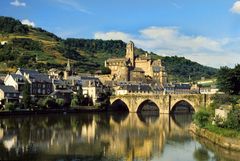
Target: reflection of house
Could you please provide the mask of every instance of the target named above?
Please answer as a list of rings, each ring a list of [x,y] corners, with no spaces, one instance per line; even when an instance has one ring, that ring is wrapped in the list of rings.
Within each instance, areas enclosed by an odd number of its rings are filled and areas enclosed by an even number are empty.
[[[16,90],[15,90],[13,86],[10,86],[0,85],[0,98],[1,102],[3,100],[6,102],[18,102],[19,100],[19,92]]]
[[[129,42],[131,43],[127,44],[126,51],[126,56],[123,58],[113,58],[106,60],[105,65],[106,67],[110,68],[111,72],[112,80],[119,81],[131,81],[142,82],[146,81],[145,77],[147,77],[151,78],[153,82],[155,82],[161,86],[162,86],[167,83],[166,82],[166,74],[165,69],[161,62],[161,60],[153,60],[150,55],[147,54],[138,56],[136,55],[134,50],[135,48],[133,42]]]
[[[3,142],[4,147],[9,151],[17,145],[17,137],[15,134],[14,136],[4,139]]]
[[[36,70],[31,70],[27,69],[19,68],[16,74],[20,74],[24,76],[24,77],[28,82],[30,85],[30,91],[31,95],[38,96],[47,95],[51,93],[52,93],[53,89],[52,84],[52,82],[48,75],[40,73]]]
[[[20,91],[19,92],[23,91],[24,85],[25,83],[23,75],[17,74],[8,74],[5,79],[4,81],[5,85],[13,86],[15,89],[16,90]]]

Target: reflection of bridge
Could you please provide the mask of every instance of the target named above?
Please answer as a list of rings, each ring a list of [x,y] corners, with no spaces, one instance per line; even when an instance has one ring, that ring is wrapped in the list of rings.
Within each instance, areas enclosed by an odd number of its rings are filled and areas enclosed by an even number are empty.
[[[211,96],[213,95],[192,94],[177,94],[169,95],[149,94],[141,94],[137,93],[139,94],[132,94],[115,96],[111,96],[110,101],[113,106],[116,103],[120,102],[126,105],[130,113],[131,112],[138,112],[140,109],[141,111],[140,107],[149,101],[154,103],[158,108],[160,113],[170,113],[174,110],[173,109],[178,103],[183,102],[188,104],[195,110],[193,111],[198,111],[200,107],[205,107],[211,103]]]

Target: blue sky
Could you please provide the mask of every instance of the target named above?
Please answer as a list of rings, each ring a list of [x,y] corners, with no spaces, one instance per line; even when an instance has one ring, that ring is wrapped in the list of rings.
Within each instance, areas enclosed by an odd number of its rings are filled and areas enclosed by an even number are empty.
[[[144,49],[148,51],[152,51],[160,55],[174,55],[183,56],[199,63],[210,66],[217,67],[226,65],[231,67],[240,62],[240,1],[234,0],[38,0],[0,0],[0,15],[13,17],[22,21],[23,23],[43,28],[58,35],[63,38],[73,37],[78,38],[116,39],[120,39],[126,42],[133,40],[136,46]]]

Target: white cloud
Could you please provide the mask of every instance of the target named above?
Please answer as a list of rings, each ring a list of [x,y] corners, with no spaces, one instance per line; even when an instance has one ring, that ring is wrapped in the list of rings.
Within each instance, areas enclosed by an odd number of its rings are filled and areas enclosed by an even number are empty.
[[[16,0],[9,3],[12,5],[18,7],[25,7],[26,5],[26,3],[25,2],[21,2],[18,0]]]
[[[105,32],[99,32],[95,33],[94,38],[99,39],[107,40],[111,39],[116,40],[122,40],[125,42],[132,40],[136,45],[136,46],[149,51],[152,51],[160,55],[169,56],[177,55],[178,56],[183,56],[187,58],[205,65],[217,67],[228,65],[229,66],[233,66],[240,62],[240,50],[239,46],[240,40],[239,38],[234,38],[212,39],[201,35],[195,36],[183,34],[177,27],[149,27],[139,31],[140,34],[134,35],[127,33],[117,31]]]
[[[27,19],[23,19],[21,22],[22,24],[30,26],[35,27],[35,23],[34,22]]]
[[[235,13],[240,14],[240,1],[236,1],[233,5],[231,9],[231,12]]]
[[[91,14],[91,12],[84,8],[78,1],[74,0],[56,0],[56,2],[57,2],[64,5],[76,10],[83,13]]]

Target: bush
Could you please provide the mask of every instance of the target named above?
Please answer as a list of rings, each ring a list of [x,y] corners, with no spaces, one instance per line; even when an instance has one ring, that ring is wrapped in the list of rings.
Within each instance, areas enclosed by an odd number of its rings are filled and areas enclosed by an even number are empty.
[[[210,120],[210,113],[204,110],[200,110],[200,111],[194,114],[194,122],[200,127],[205,127],[206,125]]]
[[[228,117],[224,124],[226,128],[238,130],[240,131],[240,110],[231,110],[229,114],[228,113]]]
[[[71,100],[71,107],[75,107],[79,105],[79,103],[78,99],[75,98]]]
[[[13,111],[17,108],[16,107],[15,103],[13,103],[9,102],[5,104],[5,109],[9,111]]]
[[[61,98],[57,98],[59,99],[56,99],[56,103],[57,103],[59,107],[63,107],[65,104],[65,100]]]
[[[58,103],[57,105],[56,100],[50,97],[47,97],[47,98],[43,100],[42,105],[46,108],[53,108],[58,106]]]

